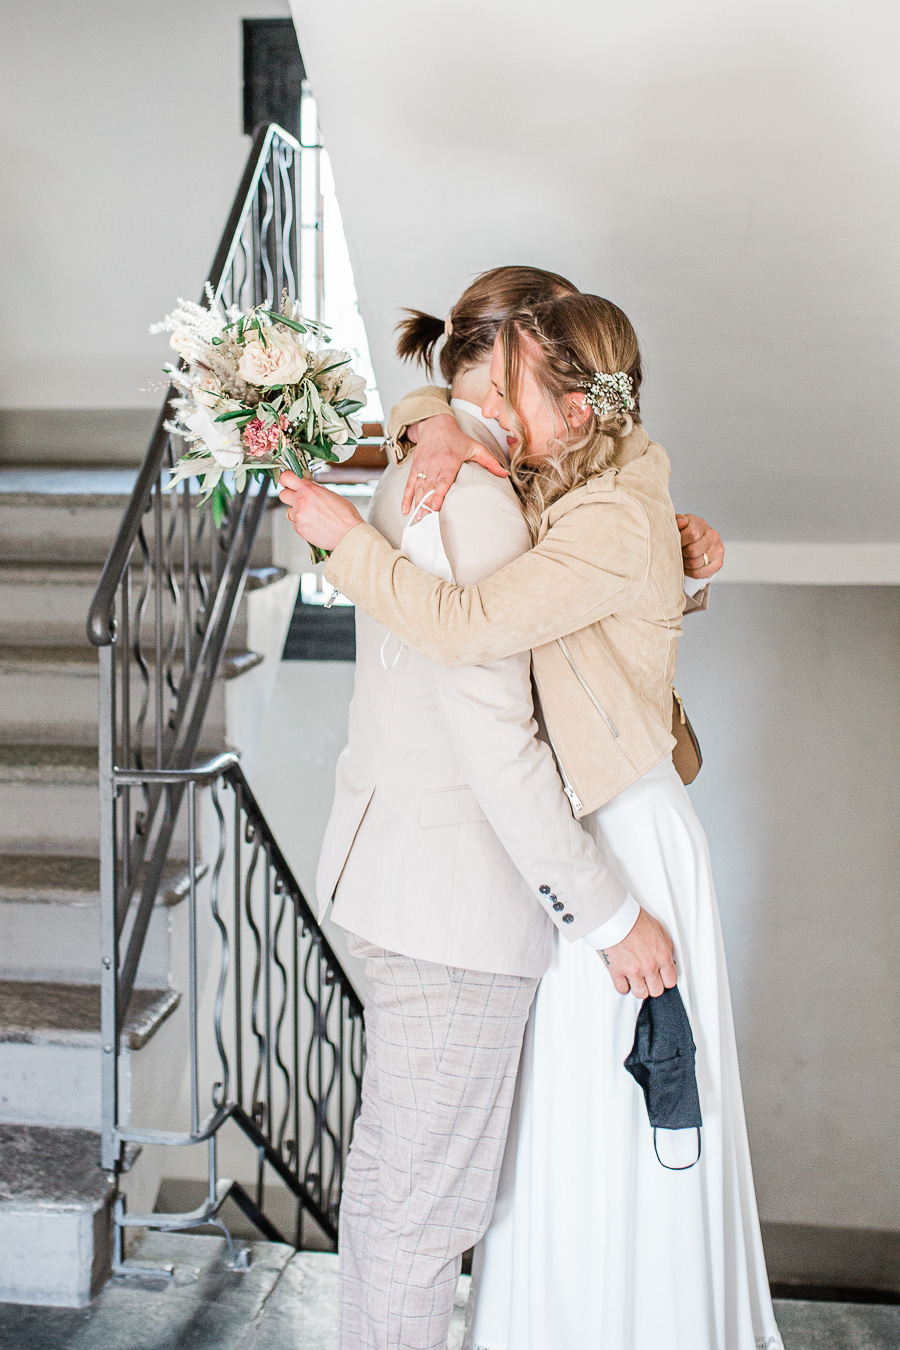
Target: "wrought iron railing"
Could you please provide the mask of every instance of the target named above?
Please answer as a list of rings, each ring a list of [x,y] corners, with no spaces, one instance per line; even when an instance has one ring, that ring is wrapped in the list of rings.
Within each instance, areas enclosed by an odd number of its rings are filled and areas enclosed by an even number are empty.
[[[119,1171],[131,1132],[120,1127],[117,1053],[151,917],[168,866],[189,854],[193,888],[197,843],[190,824],[198,778],[194,767],[213,688],[222,667],[236,613],[248,577],[255,540],[271,497],[254,481],[233,499],[219,529],[207,511],[198,512],[196,488],[186,481],[167,494],[168,473],[181,449],[165,426],[174,389],[170,387],[89,612],[88,637],[99,648],[100,690],[99,728],[101,897],[102,1165],[109,1172]],[[277,303],[283,289],[296,298],[298,285],[299,142],[275,125],[259,127],[208,281],[214,300],[242,307]],[[214,1154],[216,1130],[229,1117],[257,1136],[258,1148],[331,1237],[340,1167],[328,1163],[328,1185],[299,1150],[299,1114],[291,1153],[281,1126],[274,1133],[268,1099],[251,1092],[243,1104],[241,1020],[237,1018],[232,1076],[224,1082],[214,1121],[205,1128]],[[324,992],[341,988],[345,1037],[360,1015],[339,964],[315,926],[305,901],[234,763],[208,780],[229,786],[279,887],[278,912],[283,913],[289,897],[323,964],[318,979]],[[319,1127],[326,1135],[340,1124],[334,1147],[342,1157],[350,1136],[343,1109],[336,1124],[326,1110]],[[335,1091],[348,1092],[344,1074],[356,1071],[340,1058],[341,1037],[336,1042]],[[312,999],[307,1010],[315,1037],[325,1005]],[[262,1033],[254,1020],[251,1032],[268,1044],[276,1029],[266,1020]],[[265,949],[260,980],[269,981],[274,949]],[[196,1119],[188,1137],[168,1138],[167,1142],[196,1142]],[[191,1016],[199,1015],[195,990],[189,997]],[[196,917],[196,895],[192,889],[191,912]],[[331,1042],[322,1032],[320,1049]]]
[[[347,1145],[360,1098],[364,1051],[362,1005],[308,905],[244,777],[236,754],[226,752],[203,766],[187,770],[115,770],[118,789],[154,787],[165,793],[184,793],[188,848],[188,1001],[189,1125],[185,1131],[163,1131],[123,1125],[114,1130],[119,1147],[130,1143],[184,1145],[207,1143],[209,1187],[204,1204],[189,1214],[127,1214],[121,1201],[117,1207],[116,1269],[122,1269],[122,1229],[131,1226],[173,1230],[220,1222],[220,1210],[229,1195],[266,1237],[303,1246],[305,1224],[311,1219],[323,1237],[336,1245],[338,1213]],[[236,1124],[256,1150],[256,1183],[253,1191],[218,1175],[217,1137],[228,1120]],[[266,1214],[266,1175],[279,1179],[296,1200],[296,1218],[287,1233]],[[215,1046],[203,1088],[203,1009],[208,1009]],[[208,789],[208,810],[201,812],[200,789]],[[202,856],[209,867],[200,880]]]

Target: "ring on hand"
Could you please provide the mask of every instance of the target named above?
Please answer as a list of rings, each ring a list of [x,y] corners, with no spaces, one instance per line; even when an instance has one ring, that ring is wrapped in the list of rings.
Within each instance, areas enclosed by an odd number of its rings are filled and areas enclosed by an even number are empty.
[[[709,565],[709,559],[708,555],[705,551],[703,554],[704,565],[708,567]]]
[[[425,472],[418,472],[417,475],[416,475],[418,479],[425,479],[427,476]]]

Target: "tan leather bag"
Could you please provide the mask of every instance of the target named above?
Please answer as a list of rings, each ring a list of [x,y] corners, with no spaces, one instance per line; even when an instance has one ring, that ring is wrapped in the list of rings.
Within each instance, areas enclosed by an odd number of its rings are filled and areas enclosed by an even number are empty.
[[[703,762],[702,754],[698,739],[688,718],[681,698],[673,686],[673,710],[672,733],[676,740],[676,744],[672,752],[674,766],[685,785],[692,783],[699,773]]]

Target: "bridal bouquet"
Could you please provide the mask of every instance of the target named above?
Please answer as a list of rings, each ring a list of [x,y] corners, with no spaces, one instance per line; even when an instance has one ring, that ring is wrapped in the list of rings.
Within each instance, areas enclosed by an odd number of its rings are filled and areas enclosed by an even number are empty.
[[[363,430],[355,415],[365,406],[365,379],[352,371],[349,353],[331,348],[323,325],[303,318],[296,303],[285,295],[279,311],[261,306],[243,312],[234,307],[223,313],[208,290],[209,308],[183,300],[152,332],[170,332],[170,344],[181,358],[181,365],[163,368],[181,395],[171,401],[175,414],[165,428],[183,438],[189,446],[174,466],[168,489],[187,478],[197,477],[201,485],[201,504],[209,501],[216,524],[221,524],[232,491],[243,491],[249,475],[277,479],[287,467],[302,478],[318,466],[349,458]],[[314,549],[317,560],[326,555]]]

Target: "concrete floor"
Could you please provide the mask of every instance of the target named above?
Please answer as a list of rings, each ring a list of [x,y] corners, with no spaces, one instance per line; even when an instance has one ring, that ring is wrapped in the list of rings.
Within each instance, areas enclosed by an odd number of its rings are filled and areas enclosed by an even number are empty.
[[[77,1309],[40,1308],[21,1305],[0,1305],[0,1347],[4,1350],[335,1350],[337,1259],[329,1254],[295,1253],[289,1247],[265,1243],[251,1244],[252,1261],[246,1273],[227,1269],[225,1241],[215,1237],[150,1234],[134,1257],[146,1265],[174,1265],[171,1278],[113,1279],[89,1308]],[[779,1301],[775,1307],[787,1350],[895,1350],[900,1344],[900,1306]],[[461,1282],[449,1350],[461,1350],[468,1281]]]
[[[295,1253],[290,1247],[262,1242],[251,1244],[251,1263],[247,1272],[228,1269],[225,1240],[215,1237],[149,1233],[134,1254],[133,1262],[161,1268],[161,1278],[114,1278],[88,1308],[68,1309],[0,1304],[0,1349],[5,1350],[335,1350],[337,1262],[333,1254]],[[468,1280],[463,1280],[449,1350],[461,1350]],[[162,1267],[174,1266],[173,1274],[167,1278]]]

